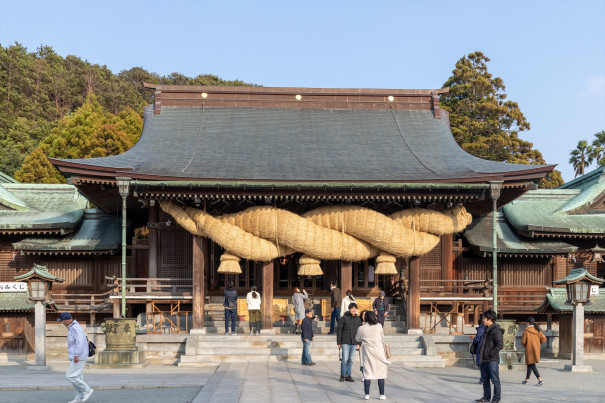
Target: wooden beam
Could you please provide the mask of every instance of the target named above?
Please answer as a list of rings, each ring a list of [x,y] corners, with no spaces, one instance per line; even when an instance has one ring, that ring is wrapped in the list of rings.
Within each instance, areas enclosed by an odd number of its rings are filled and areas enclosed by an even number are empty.
[[[273,307],[274,265],[273,260],[269,262],[263,262],[262,275],[262,302],[263,326],[262,333],[274,333],[273,324]]]
[[[353,286],[352,269],[352,262],[348,261],[341,261],[341,290],[344,298],[348,290],[352,290]]]
[[[204,308],[205,284],[204,275],[206,259],[206,255],[208,254],[208,242],[203,237],[197,236],[193,236],[193,293],[192,308],[193,324],[192,333],[199,333],[204,327]]]
[[[408,331],[416,332],[420,330],[420,266],[419,257],[415,256],[410,258],[408,293],[407,310],[407,325]]]
[[[149,263],[148,267],[149,273],[149,278],[158,278],[158,261],[159,239],[159,234],[157,229],[149,229],[149,250],[148,255]],[[158,221],[158,217],[159,215],[157,203],[153,206],[150,206],[149,211],[149,222],[153,223]]]

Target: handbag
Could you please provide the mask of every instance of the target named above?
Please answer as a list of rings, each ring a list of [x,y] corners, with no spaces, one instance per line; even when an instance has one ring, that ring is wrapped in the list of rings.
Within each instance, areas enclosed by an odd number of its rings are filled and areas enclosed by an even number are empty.
[[[96,351],[96,345],[92,342],[87,339],[88,343],[88,350],[89,352],[88,357],[92,357],[95,355]]]
[[[477,352],[477,343],[473,342],[472,343],[470,347],[470,350],[469,350],[471,354],[476,354]]]
[[[387,359],[390,358],[390,348],[389,344],[385,343],[383,343],[383,344],[385,355]]]

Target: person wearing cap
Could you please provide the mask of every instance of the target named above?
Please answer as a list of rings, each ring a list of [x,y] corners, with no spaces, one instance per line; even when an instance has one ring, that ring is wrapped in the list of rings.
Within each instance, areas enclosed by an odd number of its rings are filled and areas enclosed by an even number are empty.
[[[68,350],[68,356],[70,363],[65,375],[67,380],[72,383],[76,393],[76,398],[68,403],[86,402],[93,393],[93,389],[83,381],[83,373],[84,367],[88,358],[88,341],[83,329],[77,321],[73,318],[71,314],[67,312],[62,312],[57,320],[61,322],[68,330],[67,338]]]
[[[379,297],[374,300],[373,305],[373,310],[380,324],[384,328],[385,317],[388,313],[389,309],[389,305],[387,300],[385,298],[385,293],[382,289],[379,293]]]
[[[310,345],[314,338],[312,323],[313,312],[312,309],[305,309],[305,317],[302,322],[301,329],[301,338],[303,343],[302,362],[303,365],[316,365],[312,360],[310,352]]]

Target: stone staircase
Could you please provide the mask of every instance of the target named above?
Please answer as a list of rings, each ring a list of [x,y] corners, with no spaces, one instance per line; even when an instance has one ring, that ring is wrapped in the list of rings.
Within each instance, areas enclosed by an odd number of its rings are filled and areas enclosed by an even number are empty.
[[[213,302],[205,304],[204,311],[204,326],[207,334],[220,334],[224,335],[224,308],[221,303]],[[385,335],[390,334],[401,334],[405,333],[405,313],[401,305],[391,304],[390,312],[385,321],[384,331]],[[282,321],[276,321],[272,324],[276,334],[285,334],[292,333],[294,329],[294,317],[291,315]],[[318,320],[323,319],[320,314],[313,320],[313,325],[315,334],[329,334],[330,324],[329,316],[326,320]],[[249,323],[245,321],[238,321],[236,324],[236,333],[241,334],[249,334]],[[321,312],[319,305],[313,306],[317,313]]]
[[[189,335],[186,341],[185,354],[180,357],[179,366],[201,366],[214,363],[227,362],[245,362],[300,361],[302,352],[302,343],[299,335],[291,335],[283,334],[252,336],[244,335],[237,335],[231,336],[206,334],[208,335]],[[384,341],[390,345],[391,354],[390,361],[402,363],[412,367],[444,367],[444,363],[432,348],[427,348],[422,335],[392,334],[387,334]],[[311,348],[311,354],[314,361],[338,360],[338,350],[336,344],[336,335],[317,334]]]

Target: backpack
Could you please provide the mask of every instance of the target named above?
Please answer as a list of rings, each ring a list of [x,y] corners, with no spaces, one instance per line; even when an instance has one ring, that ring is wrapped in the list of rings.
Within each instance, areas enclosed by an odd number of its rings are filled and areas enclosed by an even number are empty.
[[[92,357],[95,355],[96,351],[96,345],[92,342],[87,339],[88,345],[88,350],[89,352],[88,357]]]

